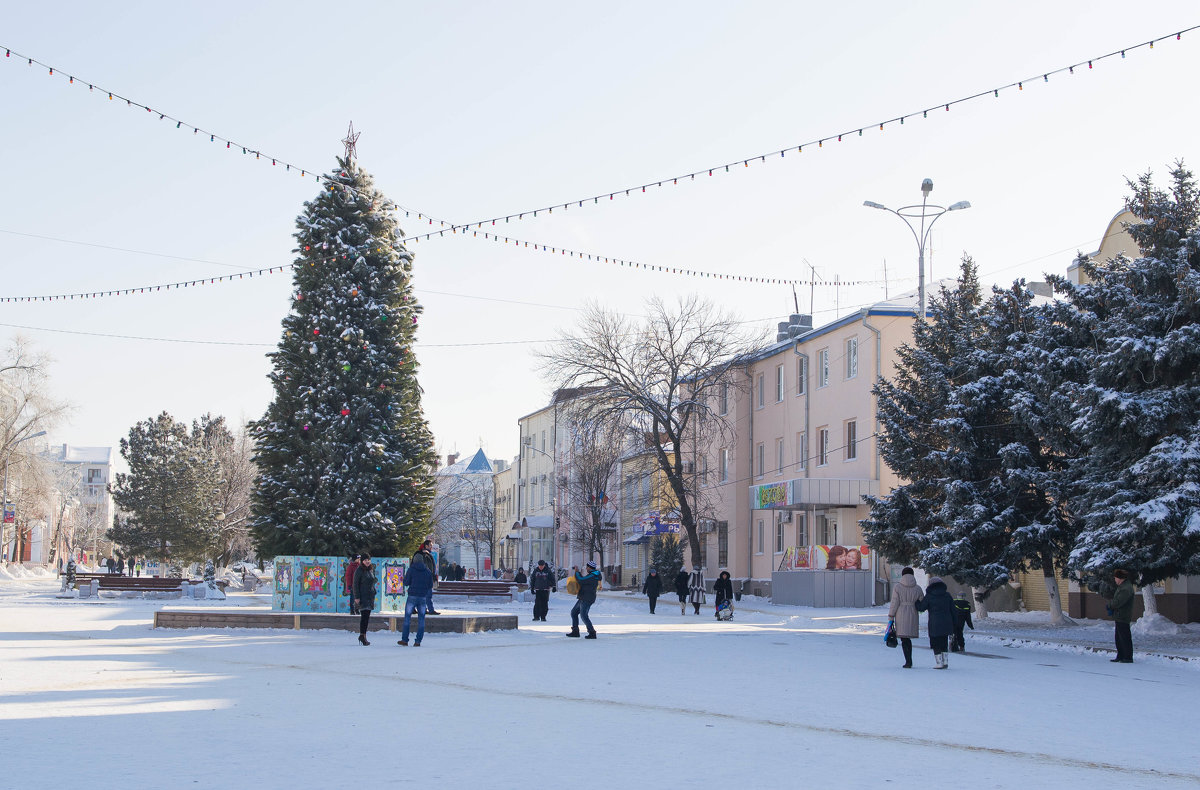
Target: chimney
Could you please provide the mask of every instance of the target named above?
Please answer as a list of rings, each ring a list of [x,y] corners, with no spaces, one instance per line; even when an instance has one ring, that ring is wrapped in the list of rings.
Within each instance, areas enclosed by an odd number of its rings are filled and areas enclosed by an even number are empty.
[[[785,341],[789,339],[789,322],[779,322],[777,326],[777,342]]]
[[[812,330],[813,326],[811,315],[803,314],[791,314],[789,318],[788,334],[790,338],[795,338]]]
[[[458,460],[459,454],[457,453],[452,453],[447,455],[447,466],[452,466]]]

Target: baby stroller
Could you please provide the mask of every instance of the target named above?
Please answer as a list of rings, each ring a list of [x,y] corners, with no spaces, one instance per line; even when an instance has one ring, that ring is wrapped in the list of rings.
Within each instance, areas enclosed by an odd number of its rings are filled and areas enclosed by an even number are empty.
[[[733,605],[731,600],[726,599],[720,601],[716,606],[716,619],[724,621],[732,620],[734,612]]]

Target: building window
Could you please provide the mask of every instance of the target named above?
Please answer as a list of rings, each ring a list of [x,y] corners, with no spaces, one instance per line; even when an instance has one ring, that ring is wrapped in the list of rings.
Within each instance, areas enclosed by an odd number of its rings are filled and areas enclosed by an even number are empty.
[[[765,459],[765,445],[759,442],[756,446],[756,451],[755,455],[756,463],[755,473],[757,477],[762,477],[764,473]]]
[[[858,342],[857,338],[851,338],[846,341],[845,364],[846,373],[845,376],[848,379],[856,377],[858,372]]]
[[[818,386],[823,387],[827,386],[829,379],[829,349],[823,349],[818,352]]]
[[[543,430],[541,434],[541,450],[544,454],[546,451],[546,431]]]
[[[765,404],[765,395],[764,391],[765,385],[765,375],[761,373],[757,375],[756,381],[757,385],[756,406],[761,409]]]
[[[826,428],[818,428],[818,447],[817,454],[818,466],[825,466],[828,462],[829,436],[829,430]]]
[[[757,536],[758,540],[757,547],[757,553],[761,554],[764,552],[765,524],[764,520],[760,519],[757,522]]]
[[[856,444],[857,440],[856,421],[851,419],[845,423],[845,460],[852,460],[857,457]]]
[[[798,357],[797,392],[798,396],[806,394],[807,390],[808,364],[807,357]]]
[[[782,402],[784,397],[784,365],[781,364],[776,367],[776,379],[775,383],[776,397],[776,403]]]
[[[836,545],[838,540],[836,519],[828,517],[825,513],[818,513],[816,517],[816,536],[818,540],[818,545],[825,545],[829,546]]]
[[[775,546],[774,551],[777,555],[784,551],[784,524],[781,519],[777,519],[775,534]]]
[[[719,481],[723,483],[728,481],[729,465],[729,448],[721,448],[719,452]]]
[[[726,567],[728,564],[728,521],[717,521],[717,528],[718,567]]]
[[[807,437],[805,432],[798,432],[796,435],[796,447],[797,467],[802,470],[807,467]]]
[[[719,385],[718,398],[718,415],[726,415],[728,412],[728,384],[723,382]]]
[[[646,475],[643,479],[643,486],[642,499],[644,507],[649,508],[651,499],[651,483],[649,475]]]
[[[707,456],[703,456],[700,461],[700,484],[703,486],[707,486],[708,482],[708,467]]]
[[[801,547],[809,545],[809,538],[807,524],[807,513],[803,512],[794,512],[793,518],[795,519],[796,524],[797,546]]]
[[[785,466],[785,460],[784,439],[781,437],[776,439],[777,473],[779,474],[783,474]]]

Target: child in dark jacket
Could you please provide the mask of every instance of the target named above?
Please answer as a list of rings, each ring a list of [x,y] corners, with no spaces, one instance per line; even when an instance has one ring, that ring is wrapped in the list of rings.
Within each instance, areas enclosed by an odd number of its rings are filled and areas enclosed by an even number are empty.
[[[968,626],[974,631],[970,603],[966,598],[965,593],[958,593],[955,597],[953,604],[955,617],[954,626],[954,637],[950,646],[951,652],[965,652],[964,625]]]

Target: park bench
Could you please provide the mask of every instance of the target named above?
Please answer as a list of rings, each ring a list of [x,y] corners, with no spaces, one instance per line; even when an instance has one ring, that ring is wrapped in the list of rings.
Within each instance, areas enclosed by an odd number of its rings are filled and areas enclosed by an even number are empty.
[[[512,590],[514,586],[511,582],[499,581],[477,581],[439,581],[435,591],[435,595],[457,595],[471,597],[504,597],[512,600]]]
[[[185,580],[178,577],[133,577],[110,575],[100,575],[98,578],[100,591],[113,591],[168,592],[181,590]]]

